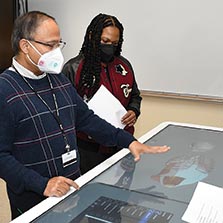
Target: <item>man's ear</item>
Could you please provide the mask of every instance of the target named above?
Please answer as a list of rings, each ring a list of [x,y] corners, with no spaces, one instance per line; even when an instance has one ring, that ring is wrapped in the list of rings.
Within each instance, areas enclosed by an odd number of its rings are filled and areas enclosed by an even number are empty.
[[[27,41],[28,40],[22,39],[19,41],[19,46],[22,52],[26,54],[28,53],[29,45]]]

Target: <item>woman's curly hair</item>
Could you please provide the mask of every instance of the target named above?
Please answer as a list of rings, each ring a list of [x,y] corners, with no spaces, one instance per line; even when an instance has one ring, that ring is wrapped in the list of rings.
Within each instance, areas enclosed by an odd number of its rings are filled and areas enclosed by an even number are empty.
[[[124,29],[122,25],[115,16],[100,13],[95,17],[93,19],[87,28],[82,47],[80,51],[84,56],[84,61],[80,76],[80,80],[77,87],[79,92],[82,96],[87,93],[87,98],[90,99],[98,89],[100,81],[101,65],[101,55],[100,50],[101,36],[104,28],[109,26],[113,26],[118,28],[120,32],[120,36],[118,44],[116,49],[115,56],[119,56],[121,52],[123,40],[123,31]]]

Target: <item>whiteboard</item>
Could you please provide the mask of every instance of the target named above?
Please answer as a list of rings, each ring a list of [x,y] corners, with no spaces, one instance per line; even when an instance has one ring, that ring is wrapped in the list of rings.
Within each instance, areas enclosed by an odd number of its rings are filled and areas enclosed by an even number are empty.
[[[64,51],[65,61],[74,56],[79,52],[86,29],[92,18],[100,12],[110,14],[116,15],[125,28],[124,33],[124,39],[122,55],[129,59],[135,71],[136,78],[140,90],[181,94],[185,95],[189,94],[197,96],[206,96],[216,98],[223,98],[223,0],[140,0],[136,1],[130,0],[115,0],[111,1],[97,0],[92,1],[88,0],[75,1],[73,0],[29,0],[29,10],[42,10],[54,16],[58,22],[60,26],[63,39],[68,42]]]

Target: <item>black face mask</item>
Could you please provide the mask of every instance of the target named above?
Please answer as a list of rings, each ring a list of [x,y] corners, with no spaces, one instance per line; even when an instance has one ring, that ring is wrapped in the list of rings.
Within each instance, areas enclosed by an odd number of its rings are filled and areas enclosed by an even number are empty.
[[[101,44],[101,62],[105,63],[109,63],[113,61],[114,60],[114,56],[117,48],[118,47],[112,44]]]

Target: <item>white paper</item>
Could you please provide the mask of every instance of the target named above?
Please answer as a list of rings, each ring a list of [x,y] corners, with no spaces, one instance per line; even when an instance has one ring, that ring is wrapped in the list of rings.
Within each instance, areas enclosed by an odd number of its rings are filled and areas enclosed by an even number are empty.
[[[182,220],[183,220],[190,223],[223,223],[223,188],[222,188],[205,183],[201,182],[199,182],[188,207],[182,218]]]
[[[121,123],[121,118],[125,115],[127,111],[126,110],[116,97],[113,96],[107,88],[103,85],[101,85],[101,86],[92,98],[88,103],[89,108],[91,109],[99,116],[116,127],[122,128],[122,129],[126,126]]]

